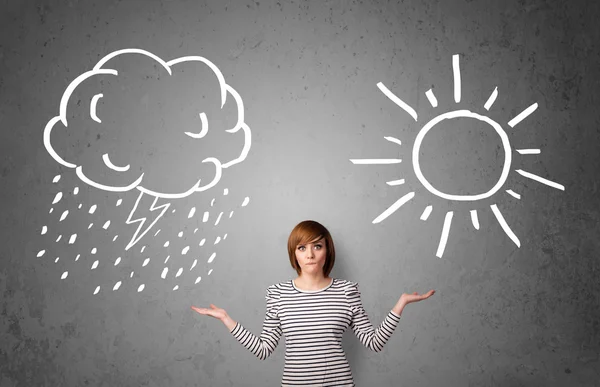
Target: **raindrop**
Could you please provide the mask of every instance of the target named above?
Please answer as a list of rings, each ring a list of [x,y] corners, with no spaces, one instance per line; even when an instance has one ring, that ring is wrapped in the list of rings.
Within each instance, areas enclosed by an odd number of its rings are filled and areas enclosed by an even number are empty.
[[[153,235],[156,236],[160,233],[161,229],[160,229]]]
[[[179,286],[177,285],[173,288],[173,292],[174,291],[178,290]]]
[[[53,212],[53,208],[52,207],[49,211],[49,213],[52,213]]]
[[[176,277],[178,277],[182,274],[183,268],[179,268],[179,269],[176,274]]]
[[[224,195],[228,195],[229,191],[228,188],[225,188],[223,194]]]
[[[98,265],[99,261],[97,260],[95,261],[94,262],[92,266],[91,265],[91,270],[96,269]]]
[[[95,204],[91,206],[88,212],[90,213],[88,214],[93,214],[97,208],[97,205]]]
[[[249,197],[246,197],[243,202],[242,205],[242,207],[245,207],[249,202]]]
[[[195,279],[195,284],[199,283],[201,281],[201,277],[199,277],[201,276],[197,277],[196,281]]]
[[[203,215],[203,219],[202,220],[203,222],[207,222],[209,216],[209,212],[207,211],[205,211]]]
[[[115,235],[112,241],[114,242],[118,237],[118,235]]]
[[[63,221],[67,216],[69,212],[68,210],[65,210],[62,214],[59,221]]]
[[[214,251],[213,253],[208,260],[207,264],[208,263],[212,263],[212,262],[216,256],[216,254]]]
[[[93,223],[90,223],[88,227],[89,230],[93,225]]]
[[[59,257],[58,256],[55,260],[55,264],[56,263],[59,261]]]
[[[215,245],[219,243],[221,239],[218,235],[214,243]]]
[[[144,290],[145,286],[144,284],[140,285],[138,288],[138,292],[140,292]]]
[[[75,241],[77,237],[77,234],[72,234],[69,240],[69,244],[73,244]]]
[[[82,204],[81,202],[78,206],[78,209],[81,209],[82,208]]]
[[[140,253],[143,253],[146,247],[145,245],[141,248]]]
[[[182,255],[186,255],[190,248],[190,246],[186,246],[182,251],[181,253]]]
[[[61,175],[56,175],[53,179],[53,181],[51,182],[55,183],[59,181],[61,177]]]
[[[44,225],[42,228],[41,235],[42,235],[46,234],[47,230],[47,226]]]
[[[216,225],[214,226],[218,225],[223,214],[223,212],[220,212],[220,213],[214,225]]]
[[[210,207],[211,206],[212,207],[214,205],[215,199],[214,197],[211,201]]]
[[[229,215],[229,219],[230,218],[233,216],[234,212],[235,211],[231,211]]]
[[[168,261],[170,257],[170,255],[168,255],[165,260],[164,263],[166,264]]]
[[[168,272],[168,268],[166,267],[165,267],[162,272],[161,274],[161,278],[165,279]]]
[[[100,286],[97,286],[94,292],[94,295],[98,293],[100,289]]]
[[[79,253],[76,257],[75,261],[78,261],[79,257],[80,259],[80,255]]]
[[[168,242],[170,241],[166,241],[163,246],[164,247],[168,247],[170,243]]]
[[[134,271],[132,271],[130,275],[130,278],[132,278],[134,274]]]
[[[190,269],[190,271],[195,267],[197,263],[197,259],[194,259],[193,263]]]
[[[77,195],[79,191],[79,187],[75,187],[73,193],[75,195]]]
[[[59,242],[61,240],[62,236],[63,235],[59,235],[57,239],[56,238],[56,242]]]
[[[96,254],[97,250],[98,249],[94,248],[91,250],[91,254]]]
[[[196,208],[194,207],[193,206],[190,210],[190,211],[188,215],[188,219],[192,217],[193,217],[194,213],[195,215]]]
[[[204,238],[200,241],[199,246],[203,246],[205,243],[206,239]]]
[[[104,227],[102,228],[106,230],[109,226],[111,222],[109,221],[111,220],[109,220],[105,222],[103,226]]]
[[[226,233],[223,237],[224,241],[226,239],[228,234]]]
[[[176,209],[174,209],[173,208],[172,213],[175,213],[176,211]]]
[[[209,276],[212,272],[213,270],[214,269],[210,269],[208,273]]]
[[[37,257],[40,257],[44,255],[45,251],[46,250],[42,250],[37,253]]]
[[[114,266],[116,266],[120,263],[121,259],[121,257],[118,257],[115,261]]]
[[[116,206],[120,206],[122,202],[122,199],[118,199],[117,203],[116,201]]]
[[[115,291],[119,289],[122,283],[123,282],[119,281],[114,285],[113,290],[114,291]]]
[[[198,228],[195,228],[194,233],[195,234],[198,230]]]
[[[67,278],[68,274],[68,271],[66,271],[62,274],[61,279],[61,280],[65,280],[63,279]]]
[[[183,236],[183,232],[181,230],[178,234],[178,237],[182,238],[181,237]]]
[[[62,192],[58,192],[55,196],[53,200],[52,204],[54,204],[58,203],[61,199],[63,195]]]
[[[150,259],[151,258],[146,258],[143,263],[142,266],[144,267],[149,263]]]

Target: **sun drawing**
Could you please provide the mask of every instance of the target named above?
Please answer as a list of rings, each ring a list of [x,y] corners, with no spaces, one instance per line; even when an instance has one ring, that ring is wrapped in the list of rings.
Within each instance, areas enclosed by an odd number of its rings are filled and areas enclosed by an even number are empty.
[[[505,183],[510,171],[512,159],[512,150],[507,134],[497,122],[486,116],[475,113],[468,110],[455,110],[438,115],[422,127],[416,137],[412,151],[412,164],[415,174],[422,185],[431,193],[441,198],[451,201],[475,201],[488,198],[497,193]],[[497,182],[489,191],[475,195],[453,195],[442,192],[434,187],[423,175],[419,162],[419,153],[422,142],[427,133],[438,123],[458,117],[471,118],[484,122],[491,126],[500,137],[504,150],[504,163],[500,177]],[[400,198],[374,219],[372,223],[380,223],[402,206],[414,198],[416,192],[409,192]],[[383,83],[379,82],[377,86],[385,96],[409,114],[417,122],[418,118],[416,111],[390,91]],[[445,249],[454,211],[448,211],[445,216],[441,235],[436,254],[437,257],[441,258]],[[490,208],[507,236],[520,248],[520,241],[508,225],[496,204],[491,204]],[[452,59],[454,83],[454,101],[459,104],[461,98],[461,81],[458,55],[453,55]],[[514,169],[517,173],[524,177],[563,191],[566,188],[562,185],[521,169]],[[402,159],[349,159],[354,164],[373,165],[371,164],[393,164],[400,163]],[[510,120],[507,124],[513,128],[537,109],[538,105],[534,103]],[[483,105],[488,112],[498,95],[497,86]],[[432,107],[437,107],[438,103],[433,91],[429,89],[425,94]],[[515,149],[518,153],[523,155],[540,154],[540,149]],[[476,210],[470,210],[471,219],[474,228],[479,230],[479,222]],[[433,209],[432,205],[427,205],[419,219],[427,220]],[[386,182],[391,186],[404,184],[404,179],[400,179]],[[520,199],[520,195],[509,188],[505,192],[517,199]],[[401,145],[401,141],[393,137],[383,137],[388,141]]]

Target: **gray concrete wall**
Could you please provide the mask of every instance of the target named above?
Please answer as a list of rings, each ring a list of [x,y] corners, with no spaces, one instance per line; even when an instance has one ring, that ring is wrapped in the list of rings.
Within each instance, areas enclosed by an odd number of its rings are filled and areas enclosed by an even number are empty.
[[[296,276],[286,259],[286,239],[293,226],[303,219],[317,219],[332,231],[339,255],[332,276],[359,282],[363,302],[373,324],[378,325],[403,292],[437,290],[434,298],[405,308],[399,328],[381,353],[368,352],[349,331],[343,341],[358,386],[600,386],[600,287],[598,170],[600,80],[598,10],[597,2],[527,1],[125,1],[4,1],[0,6],[0,194],[2,251],[0,261],[0,386],[278,386],[284,362],[284,343],[263,363],[238,344],[219,321],[192,312],[190,306],[218,305],[258,335],[263,324],[265,287]],[[211,60],[241,97],[253,144],[244,162],[225,169],[216,187],[180,199],[158,200],[172,205],[143,238],[126,251],[137,226],[126,222],[140,191],[111,192],[86,185],[73,169],[56,161],[45,148],[42,135],[49,120],[58,115],[61,98],[73,80],[92,68],[106,55],[124,48],[141,48],[166,61],[194,54]],[[68,101],[64,123],[57,123],[51,135],[56,150],[99,182],[125,186],[144,171],[146,184],[181,193],[194,178],[211,179],[216,168],[200,161],[209,156],[229,161],[243,149],[243,133],[225,134],[238,116],[231,95],[221,111],[214,74],[201,66],[179,65],[170,77],[157,62],[139,54],[114,58],[108,67],[120,70],[118,75],[97,75],[82,82]],[[503,187],[489,198],[470,202],[443,199],[430,193],[416,176],[411,152],[418,133],[435,116],[459,109],[474,111],[499,123],[510,142],[511,168]],[[436,125],[423,140],[419,159],[424,177],[439,190],[461,196],[488,191],[500,179],[505,157],[501,139],[490,125],[471,118],[456,118]],[[210,141],[192,140],[181,132],[200,131],[199,108],[208,113]],[[417,112],[417,121],[377,89],[380,81]],[[415,197],[378,224],[371,221],[410,191]],[[436,256],[447,211],[454,213],[442,258]],[[461,101],[455,102],[452,57],[459,54]],[[401,164],[355,165],[349,159],[401,158]],[[519,168],[563,185],[564,191],[519,175]],[[97,104],[102,126],[90,119],[89,101],[100,91],[105,95]],[[135,215],[152,217],[153,196],[145,194]],[[495,204],[519,242],[519,248],[506,233],[490,207]],[[132,165],[127,173],[115,173],[102,165],[104,152],[117,165]],[[513,128],[507,123],[534,102],[538,109]],[[499,95],[488,112],[483,105],[497,86]],[[432,87],[439,104],[433,109],[424,93]],[[471,224],[470,209],[478,211],[479,231]],[[434,208],[426,222],[419,219],[427,205]],[[519,154],[516,149],[541,149],[540,154]],[[405,178],[404,185],[389,186],[386,182]],[[402,140],[402,146],[384,139],[385,135]]]

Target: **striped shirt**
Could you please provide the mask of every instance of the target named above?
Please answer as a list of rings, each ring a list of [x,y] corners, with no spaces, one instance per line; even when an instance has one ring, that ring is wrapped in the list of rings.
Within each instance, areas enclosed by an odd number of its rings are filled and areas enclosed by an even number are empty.
[[[400,321],[400,316],[391,310],[378,328],[374,329],[362,305],[358,284],[346,280],[333,278],[329,286],[322,289],[313,291],[299,290],[291,280],[268,286],[266,293],[266,312],[261,334],[257,337],[238,322],[231,332],[238,341],[260,359],[265,360],[276,348],[282,333],[285,337],[286,353],[281,386],[355,386],[351,370],[342,347],[342,335],[350,326],[358,338],[367,348],[377,352],[381,351]]]

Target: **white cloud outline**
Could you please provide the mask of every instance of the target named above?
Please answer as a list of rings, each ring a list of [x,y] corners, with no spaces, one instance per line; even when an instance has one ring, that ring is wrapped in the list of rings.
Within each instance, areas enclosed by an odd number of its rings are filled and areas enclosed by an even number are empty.
[[[43,138],[44,145],[50,156],[60,164],[70,168],[74,168],[78,177],[84,182],[96,188],[113,192],[124,192],[136,188],[141,192],[160,198],[172,199],[183,198],[195,192],[204,191],[216,185],[222,176],[222,170],[243,161],[246,157],[251,146],[251,134],[250,129],[244,121],[244,108],[242,99],[235,89],[226,83],[223,75],[216,65],[204,57],[198,56],[187,56],[171,60],[166,62],[154,54],[142,49],[128,48],[111,52],[100,60],[93,69],[80,75],[72,81],[66,89],[61,99],[58,115],[49,120],[44,129]],[[221,109],[224,105],[228,93],[233,97],[237,105],[238,120],[233,128],[224,131],[231,133],[237,133],[240,129],[244,131],[244,145],[239,157],[222,164],[218,159],[211,157],[204,159],[201,163],[213,163],[216,169],[215,176],[212,181],[201,187],[200,180],[185,192],[170,194],[150,190],[140,185],[143,179],[144,173],[129,185],[120,187],[104,185],[90,179],[82,172],[82,167],[64,160],[54,149],[50,140],[52,129],[57,122],[61,121],[64,126],[68,127],[66,115],[68,101],[76,87],[89,77],[101,74],[118,76],[118,71],[114,69],[103,69],[102,66],[115,56],[134,53],[145,55],[160,63],[170,75],[172,75],[171,66],[182,62],[197,61],[204,63],[213,71],[219,82],[221,94]]]

